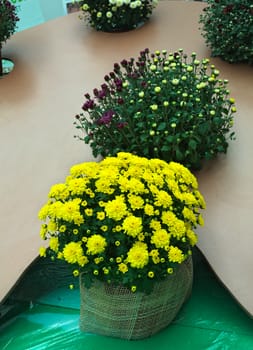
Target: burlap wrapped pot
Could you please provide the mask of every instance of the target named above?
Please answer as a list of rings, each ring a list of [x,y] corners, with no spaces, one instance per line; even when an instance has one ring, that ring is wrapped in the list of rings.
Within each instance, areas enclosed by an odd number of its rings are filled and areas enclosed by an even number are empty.
[[[158,332],[168,326],[174,319],[183,304],[191,292],[193,276],[192,259],[188,258],[185,262],[179,265],[177,269],[163,281],[155,283],[153,291],[149,294],[139,292],[133,293],[125,287],[109,285],[96,280],[89,289],[85,287],[82,280],[82,274],[80,277],[80,293],[81,297],[80,320],[80,329],[85,332],[126,339],[130,340],[134,340],[146,338]]]

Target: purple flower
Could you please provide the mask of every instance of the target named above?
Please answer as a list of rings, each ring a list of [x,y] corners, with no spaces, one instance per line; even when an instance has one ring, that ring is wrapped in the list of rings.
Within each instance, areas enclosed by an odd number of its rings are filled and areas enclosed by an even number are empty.
[[[116,72],[120,70],[120,67],[118,63],[115,63],[114,66],[114,71]]]
[[[87,101],[83,104],[82,108],[85,112],[86,111],[90,109],[93,109],[95,107],[95,103],[93,99],[92,101],[91,99]]]
[[[126,122],[120,122],[117,124],[117,128],[120,129],[121,129],[127,126],[129,124]]]
[[[101,100],[105,98],[106,96],[107,91],[104,89],[100,90],[99,89],[97,96],[96,97]]]
[[[98,94],[98,89],[96,88],[93,89],[93,93],[96,97]]]
[[[119,102],[117,103],[121,105],[124,104],[124,99],[120,97],[121,98],[118,98],[117,102]]]
[[[98,119],[97,122],[98,125],[106,125],[110,124],[110,123],[112,119],[113,115],[115,115],[115,112],[113,110],[109,110],[105,112],[104,113],[101,118]]]
[[[125,59],[120,62],[123,67],[127,67],[128,63],[126,59]]]
[[[116,78],[114,81],[116,88],[117,91],[122,91],[122,84],[123,84],[121,79]]]

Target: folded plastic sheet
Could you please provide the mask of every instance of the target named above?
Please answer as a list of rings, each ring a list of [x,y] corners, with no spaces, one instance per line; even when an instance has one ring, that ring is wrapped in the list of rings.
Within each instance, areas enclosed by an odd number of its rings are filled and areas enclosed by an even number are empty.
[[[231,296],[225,288],[221,285],[200,254],[196,251],[194,255],[194,283],[191,297],[181,310],[173,323],[164,330],[150,338],[139,341],[129,341],[83,333],[79,329],[79,293],[78,288],[72,292],[66,288],[59,288],[38,298],[31,305],[29,309],[12,319],[0,328],[0,349],[9,350],[66,350],[70,349],[81,350],[117,349],[126,350],[149,350],[153,349],[162,350],[174,349],[181,350],[200,350],[204,349],[215,350],[246,350],[253,349],[253,321]]]

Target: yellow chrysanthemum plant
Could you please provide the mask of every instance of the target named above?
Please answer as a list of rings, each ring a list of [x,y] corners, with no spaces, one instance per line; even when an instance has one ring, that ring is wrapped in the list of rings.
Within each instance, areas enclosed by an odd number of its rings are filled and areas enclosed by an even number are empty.
[[[198,225],[203,225],[203,218],[201,212],[205,207],[205,201],[199,190],[196,178],[187,168],[176,162],[167,163],[158,159],[149,159],[120,151],[115,157],[107,157],[100,162],[90,162],[74,165],[70,170],[70,174],[64,183],[53,185],[48,195],[49,199],[39,212],[39,219],[43,221],[40,233],[42,239],[50,242],[40,249],[40,256],[63,260],[70,265],[74,276],[82,275],[86,287],[89,288],[95,279],[111,284],[125,286],[133,292],[138,291],[149,293],[155,282],[163,280],[173,273],[179,264],[183,263],[192,253],[192,247],[197,243],[197,236],[194,230]]]

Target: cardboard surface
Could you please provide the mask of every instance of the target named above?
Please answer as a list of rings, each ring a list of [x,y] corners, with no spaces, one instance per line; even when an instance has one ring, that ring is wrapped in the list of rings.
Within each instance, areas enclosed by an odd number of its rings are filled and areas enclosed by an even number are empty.
[[[38,255],[38,250],[41,244],[39,233],[40,223],[37,218],[37,213],[42,204],[46,201],[49,188],[52,184],[63,181],[71,165],[93,159],[90,148],[72,137],[77,133],[73,125],[75,114],[80,112],[84,93],[91,92],[102,83],[104,75],[111,71],[114,62],[118,62],[125,58],[136,57],[141,49],[148,47],[151,51],[166,49],[173,52],[180,48],[189,54],[195,50],[199,58],[210,57],[210,53],[205,44],[199,29],[198,18],[205,4],[197,2],[187,2],[161,1],[152,16],[150,21],[137,30],[123,33],[107,33],[97,32],[87,27],[78,17],[77,13],[54,20],[14,35],[4,47],[3,54],[15,62],[15,69],[11,74],[0,80],[0,141],[1,145],[0,160],[1,167],[0,180],[0,224],[0,302],[4,298],[27,267]],[[232,65],[224,62],[217,58],[210,58],[224,78],[228,78],[231,94],[236,100],[237,110],[235,128],[238,140],[230,144],[228,154],[208,164],[206,168],[197,174],[202,192],[207,202],[207,209],[204,214],[206,225],[204,229],[199,230],[199,246],[218,276],[246,310],[252,315],[253,311],[252,291],[253,287],[253,257],[251,251],[253,238],[251,226],[252,191],[252,138],[253,68],[246,65]]]

